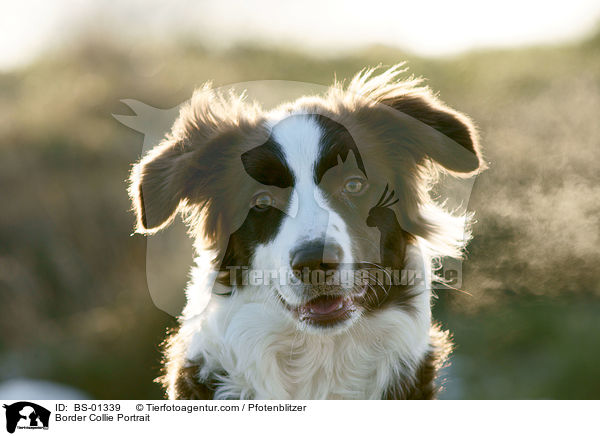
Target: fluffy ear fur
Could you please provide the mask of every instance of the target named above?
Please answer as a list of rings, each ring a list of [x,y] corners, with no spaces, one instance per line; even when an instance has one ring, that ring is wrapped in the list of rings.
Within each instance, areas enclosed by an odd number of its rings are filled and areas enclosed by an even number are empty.
[[[244,95],[237,95],[231,92],[224,94],[211,88],[209,83],[197,90],[188,103],[183,106],[170,134],[165,140],[154,148],[138,163],[133,167],[130,179],[129,193],[137,219],[136,231],[140,233],[153,233],[169,225],[182,206],[204,206],[210,194],[206,192],[206,187],[214,183],[213,179],[219,175],[218,164],[228,160],[224,157],[240,139],[245,134],[254,127],[261,112],[257,104],[248,104],[244,102]]]
[[[440,102],[432,97],[418,96],[407,96],[403,98],[385,100],[381,103],[388,105],[394,109],[406,114],[436,130],[452,141],[448,141],[444,138],[445,144],[435,144],[426,144],[426,152],[429,157],[450,171],[458,173],[472,173],[480,169],[483,165],[481,158],[478,140],[471,120],[464,115],[445,106]],[[461,153],[456,151],[455,144],[462,146],[469,154]],[[455,159],[459,155],[460,159]]]
[[[401,81],[397,80],[398,76],[405,71],[400,63],[379,75],[373,75],[374,69],[368,70],[356,76],[350,84],[348,91],[367,98],[371,102],[389,107],[397,112],[396,117],[403,128],[407,127],[418,137],[422,150],[428,157],[456,175],[469,175],[486,167],[481,156],[477,133],[472,121],[466,116],[446,106],[434,96],[428,88],[420,85],[421,81],[417,79]],[[426,133],[425,125],[442,135],[437,135],[433,132]],[[406,136],[406,132],[400,132],[401,135]],[[462,153],[463,149],[469,153]]]
[[[131,175],[129,192],[137,218],[136,232],[145,233],[152,233],[170,224],[180,205],[186,198],[185,185],[189,183],[186,163],[189,153],[184,152],[182,147],[174,138],[165,141],[150,151],[147,156],[134,166]]]

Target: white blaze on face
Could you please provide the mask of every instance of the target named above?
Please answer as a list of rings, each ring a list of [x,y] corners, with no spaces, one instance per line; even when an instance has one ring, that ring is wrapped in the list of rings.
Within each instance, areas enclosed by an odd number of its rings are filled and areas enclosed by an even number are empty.
[[[351,241],[346,224],[342,217],[330,207],[323,192],[315,183],[314,170],[319,158],[321,139],[323,135],[322,128],[310,115],[294,115],[274,124],[272,132],[273,138],[281,147],[287,163],[293,174],[295,181],[289,205],[285,211],[287,215],[283,220],[275,237],[271,242],[256,247],[252,268],[262,270],[276,270],[288,274],[292,271],[290,260],[293,252],[303,243],[315,240],[327,241],[323,258],[328,258],[327,247],[332,242],[342,248],[341,263],[352,263]],[[301,303],[301,296],[294,293],[290,287],[279,283],[278,289],[289,304],[296,305]]]

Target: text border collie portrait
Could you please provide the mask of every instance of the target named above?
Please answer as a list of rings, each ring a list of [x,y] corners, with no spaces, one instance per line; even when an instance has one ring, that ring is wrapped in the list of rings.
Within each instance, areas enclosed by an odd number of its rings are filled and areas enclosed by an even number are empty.
[[[167,226],[181,213],[198,254],[186,291],[188,301],[177,328],[165,342],[164,372],[160,380],[169,399],[434,399],[441,386],[437,372],[446,364],[451,348],[450,333],[442,330],[431,317],[432,282],[440,281],[435,268],[441,258],[462,259],[471,236],[472,212],[453,210],[433,188],[441,176],[462,179],[473,177],[485,168],[474,123],[465,115],[443,104],[422,81],[409,76],[400,64],[390,68],[364,69],[348,82],[336,82],[324,93],[284,102],[268,111],[242,93],[217,91],[208,84],[198,89],[181,110],[169,134],[134,165],[128,189],[137,219],[136,232],[151,235]]]

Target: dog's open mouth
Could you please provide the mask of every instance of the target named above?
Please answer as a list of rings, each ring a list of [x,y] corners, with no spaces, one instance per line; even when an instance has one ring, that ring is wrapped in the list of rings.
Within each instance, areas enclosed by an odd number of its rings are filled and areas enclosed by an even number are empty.
[[[311,324],[324,327],[331,326],[342,322],[348,320],[357,309],[354,299],[350,296],[336,295],[338,296],[323,296],[315,298],[302,305],[292,308],[288,306],[297,316],[299,320]]]

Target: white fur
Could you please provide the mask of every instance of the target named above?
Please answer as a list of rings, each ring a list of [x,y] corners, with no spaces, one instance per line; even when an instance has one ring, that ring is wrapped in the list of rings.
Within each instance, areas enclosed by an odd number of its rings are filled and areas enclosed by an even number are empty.
[[[276,270],[288,275],[292,273],[290,262],[291,253],[304,242],[321,238],[339,245],[342,249],[342,263],[349,263],[353,262],[350,236],[347,231],[345,221],[328,204],[321,191],[314,181],[314,166],[319,154],[319,145],[322,134],[320,127],[310,116],[287,117],[275,125],[273,132],[274,139],[282,146],[286,161],[294,174],[296,182],[287,211],[287,216],[282,222],[277,235],[273,241],[256,247],[252,268],[259,270]],[[302,297],[293,292],[292,287],[276,283],[272,283],[289,305],[299,305]],[[324,258],[328,256],[326,244]]]

